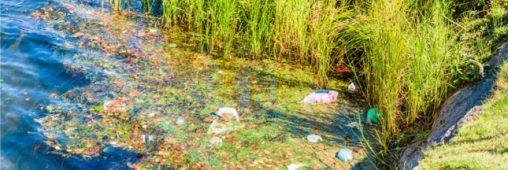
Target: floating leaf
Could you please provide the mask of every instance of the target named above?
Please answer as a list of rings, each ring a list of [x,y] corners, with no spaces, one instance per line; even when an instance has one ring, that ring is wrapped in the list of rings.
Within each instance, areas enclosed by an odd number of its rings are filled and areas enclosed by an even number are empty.
[[[98,113],[99,112],[103,110],[103,106],[101,105],[99,105],[95,107],[95,109]]]

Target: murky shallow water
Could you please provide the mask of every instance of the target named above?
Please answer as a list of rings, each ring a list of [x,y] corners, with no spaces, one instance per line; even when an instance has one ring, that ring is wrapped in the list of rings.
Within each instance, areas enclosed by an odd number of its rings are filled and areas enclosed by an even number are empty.
[[[199,168],[203,167],[224,168],[269,168],[284,167],[292,163],[301,163],[311,167],[352,168],[359,162],[364,162],[357,129],[345,125],[357,121],[364,108],[348,94],[341,91],[339,102],[331,105],[303,105],[299,103],[312,90],[314,77],[307,69],[268,61],[250,61],[239,59],[224,59],[195,52],[196,36],[166,32],[153,26],[158,24],[135,15],[131,17],[116,16],[88,4],[80,5],[72,2],[12,1],[2,1],[2,73],[2,163],[14,169],[33,169],[37,168],[60,169],[112,169],[163,167]],[[237,108],[242,120],[226,133],[218,135],[209,133],[212,120],[218,121],[215,115],[218,109],[225,106]],[[336,151],[345,147],[358,149],[354,163],[344,163],[333,157]],[[322,135],[324,140],[317,144],[309,144],[305,137],[310,134]],[[222,138],[222,146],[209,145],[212,137]],[[332,82],[334,89],[345,89],[345,82]]]

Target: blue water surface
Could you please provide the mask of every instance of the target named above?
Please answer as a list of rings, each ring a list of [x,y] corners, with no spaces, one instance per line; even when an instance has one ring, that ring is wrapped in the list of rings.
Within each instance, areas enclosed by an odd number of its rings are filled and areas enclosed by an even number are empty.
[[[62,60],[76,53],[76,49],[64,49],[65,39],[51,31],[43,21],[35,20],[29,14],[49,3],[59,4],[53,0],[0,0],[0,42],[1,46],[0,57],[0,102],[1,142],[0,169],[123,169],[127,169],[126,159],[132,160],[136,158],[136,154],[116,149],[111,152],[101,154],[99,157],[83,158],[73,155],[65,157],[51,153],[52,149],[44,144],[44,138],[41,134],[40,125],[33,120],[46,114],[40,110],[49,102],[50,95],[59,95],[74,88],[86,85],[90,82],[82,75],[65,70]]]

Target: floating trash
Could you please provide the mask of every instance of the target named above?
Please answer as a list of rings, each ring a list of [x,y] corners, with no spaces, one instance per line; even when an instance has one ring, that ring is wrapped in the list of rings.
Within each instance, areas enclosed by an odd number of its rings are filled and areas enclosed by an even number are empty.
[[[355,83],[351,83],[350,85],[349,83],[348,90],[351,94],[352,93],[356,90],[356,88],[354,84]]]
[[[228,107],[223,107],[218,110],[217,114],[227,121],[233,120],[232,119],[233,117],[236,121],[240,121],[238,113],[234,108]]]
[[[217,137],[212,137],[209,142],[211,146],[217,145],[218,146],[222,146],[222,142],[223,143],[221,138]]]
[[[134,164],[130,162],[127,162],[127,165],[128,167],[133,169],[134,168]]]
[[[348,161],[353,159],[353,151],[349,149],[341,149],[336,155],[337,158],[343,161]]]
[[[305,97],[303,101],[301,102],[309,104],[324,103],[331,103],[336,101],[337,99],[338,93],[337,91],[329,90],[318,90],[314,92]]]
[[[315,90],[314,93],[328,93],[331,91],[327,90]]]
[[[307,140],[311,142],[312,143],[316,143],[320,141],[321,139],[322,141],[322,137],[318,135],[312,134],[311,134],[307,136]]]
[[[216,121],[213,121],[208,130],[208,134],[224,134],[227,130],[227,128],[225,124],[220,123]]]
[[[112,153],[115,151],[115,148],[111,147],[106,147],[101,151],[104,153],[109,153],[107,154]]]
[[[142,139],[142,143],[152,143],[154,140],[154,136],[148,135],[144,135],[144,133],[141,137]]]
[[[104,111],[115,112],[125,112],[127,109],[127,105],[125,101],[120,99],[116,99],[118,100],[113,100],[105,101],[102,108]]]
[[[350,128],[359,128],[359,123],[357,122],[352,122],[346,125],[346,126]]]
[[[287,166],[288,170],[296,170],[304,166],[302,165],[304,164],[298,163],[293,163]]]
[[[350,70],[346,68],[337,67],[336,69],[335,67],[335,71],[338,73],[346,73],[350,72]]]
[[[374,108],[372,108],[367,111],[367,117],[366,119],[367,123],[371,124],[375,124],[376,123],[380,120],[381,116],[381,114],[379,110],[380,109]]]
[[[176,122],[177,125],[183,125],[185,123],[185,119],[183,117],[179,117]]]

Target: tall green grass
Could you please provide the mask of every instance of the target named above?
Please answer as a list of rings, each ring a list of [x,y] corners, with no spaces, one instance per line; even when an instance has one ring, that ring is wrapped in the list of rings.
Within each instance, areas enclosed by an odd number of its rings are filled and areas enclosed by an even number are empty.
[[[402,129],[412,125],[418,118],[431,116],[432,117],[448,94],[449,88],[454,76],[449,70],[457,65],[460,57],[457,50],[460,44],[457,40],[457,33],[448,19],[448,8],[446,3],[437,0],[429,1],[387,0],[383,1],[373,1],[367,10],[361,8],[363,15],[358,17],[357,22],[345,31],[346,35],[341,36],[343,47],[349,51],[362,50],[361,62],[363,66],[360,70],[364,72],[365,94],[369,101],[370,105],[377,107],[382,111],[382,119],[380,133],[381,141],[391,141]]]
[[[316,82],[326,88],[328,75],[334,66],[346,67],[348,64],[354,71],[363,93],[372,107],[378,107],[382,113],[379,139],[382,152],[388,151],[389,143],[404,129],[414,125],[420,118],[433,117],[448,94],[456,76],[452,70],[460,67],[465,56],[474,54],[464,54],[464,45],[458,38],[462,27],[453,21],[450,4],[454,1],[436,0],[369,0],[365,1],[341,0],[180,0],[162,0],[163,16],[167,27],[180,27],[196,33],[200,40],[200,49],[204,52],[209,52],[228,57],[235,56],[243,57],[247,56],[254,59],[269,58],[275,61],[283,59],[298,63],[312,66],[318,78]],[[496,26],[502,25],[503,8],[492,8]]]
[[[224,56],[230,56],[233,49],[238,56],[246,56],[253,58],[288,59],[303,64],[315,65],[315,72],[320,78],[316,81],[323,86],[326,86],[327,73],[330,69],[331,61],[338,61],[337,44],[335,40],[340,32],[340,27],[344,25],[348,17],[352,17],[353,13],[343,5],[333,0],[220,0],[213,1],[202,0],[162,0],[163,14],[167,26],[186,28],[198,34],[202,44],[199,48],[205,52],[216,52]]]

